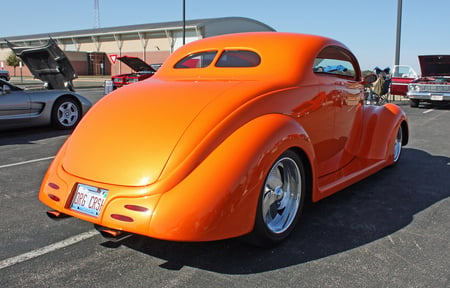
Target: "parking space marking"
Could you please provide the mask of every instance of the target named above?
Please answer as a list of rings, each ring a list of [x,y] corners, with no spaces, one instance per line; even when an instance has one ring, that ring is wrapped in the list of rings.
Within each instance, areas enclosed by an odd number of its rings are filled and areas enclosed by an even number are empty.
[[[421,113],[425,114],[429,113],[435,110],[433,109],[429,109]]]
[[[52,157],[47,157],[36,159],[25,161],[18,162],[9,164],[1,165],[0,164],[0,169],[5,168],[16,166],[32,163],[37,162],[49,160],[55,158],[55,156],[50,156]]]
[[[90,238],[98,234],[98,232],[94,229],[88,231],[68,238],[59,242],[51,244],[47,246],[40,248],[34,250],[23,254],[0,261],[0,270],[13,265],[35,258],[40,256],[66,247],[77,243]]]

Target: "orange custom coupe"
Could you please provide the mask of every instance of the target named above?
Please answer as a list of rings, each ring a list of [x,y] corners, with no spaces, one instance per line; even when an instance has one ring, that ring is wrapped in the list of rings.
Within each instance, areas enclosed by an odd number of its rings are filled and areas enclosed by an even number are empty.
[[[110,93],[94,105],[62,147],[47,172],[40,190],[39,199],[51,208],[47,215],[56,218],[69,215],[93,223],[102,234],[115,238],[130,234],[140,234],[155,238],[178,241],[208,241],[245,235],[257,245],[270,245],[282,241],[291,233],[300,216],[305,201],[318,201],[398,161],[403,147],[408,142],[408,127],[406,115],[398,106],[390,103],[383,106],[364,106],[363,86],[374,80],[373,76],[362,79],[359,65],[354,55],[340,42],[319,36],[273,32],[256,32],[225,35],[203,39],[183,46],[173,53],[153,77]]]

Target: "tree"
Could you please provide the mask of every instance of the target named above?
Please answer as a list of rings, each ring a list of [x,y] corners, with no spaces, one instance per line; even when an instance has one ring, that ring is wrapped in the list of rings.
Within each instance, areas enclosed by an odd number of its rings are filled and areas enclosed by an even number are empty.
[[[7,57],[6,61],[8,66],[13,66],[14,68],[14,76],[16,76],[16,67],[20,65],[20,59],[13,53],[12,53]]]

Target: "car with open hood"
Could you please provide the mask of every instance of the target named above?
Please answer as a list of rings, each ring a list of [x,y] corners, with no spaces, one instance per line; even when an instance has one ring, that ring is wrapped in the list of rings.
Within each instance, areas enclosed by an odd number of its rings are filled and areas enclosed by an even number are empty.
[[[47,90],[43,89],[29,90],[24,89],[2,79],[0,79],[0,130],[9,130],[17,128],[46,125],[50,124],[57,129],[73,129],[78,123],[82,117],[89,109],[92,105],[90,101],[84,97],[74,92],[66,90]]]
[[[89,111],[60,150],[50,166],[42,182],[38,199],[51,208],[47,213],[53,219],[69,215],[92,223],[107,239],[118,239],[126,235],[139,234],[155,238],[178,241],[208,241],[243,236],[257,245],[269,246],[284,240],[293,230],[301,215],[305,201],[318,201],[378,171],[399,161],[403,145],[408,143],[408,127],[406,115],[399,107],[391,103],[382,106],[364,105],[364,85],[375,81],[373,75],[362,78],[358,61],[348,48],[336,40],[314,35],[272,32],[252,32],[211,37],[192,42],[176,50],[153,76],[147,80],[115,90],[104,97]],[[346,69],[318,69],[332,66]]]
[[[433,104],[450,103],[450,55],[425,55],[423,56],[419,56],[419,61],[421,69],[421,77],[416,79],[409,84],[407,96],[410,100],[410,107],[417,107],[422,103],[429,103]]]
[[[7,41],[8,45],[13,51],[26,65],[34,77],[42,81],[43,81],[45,88],[52,90],[57,89],[62,89],[74,91],[73,80],[77,78],[77,75],[70,61],[54,40],[50,38],[47,42],[39,46],[23,46]]]
[[[44,125],[52,124],[55,128],[62,129],[73,129],[78,123],[83,115],[88,111],[92,104],[89,100],[74,91],[72,80],[77,77],[73,68],[69,60],[53,39],[49,39],[47,42],[39,46],[23,46],[7,41],[8,45],[13,51],[26,65],[34,77],[43,81],[45,89],[24,89],[4,80],[0,79],[0,130],[7,130],[15,128]]]
[[[115,75],[111,77],[113,84],[113,89],[119,88],[125,85],[138,82],[146,79],[151,77],[157,71],[153,66],[148,64],[141,59],[137,57],[123,56],[116,59],[124,63],[134,71],[131,73],[127,73]]]

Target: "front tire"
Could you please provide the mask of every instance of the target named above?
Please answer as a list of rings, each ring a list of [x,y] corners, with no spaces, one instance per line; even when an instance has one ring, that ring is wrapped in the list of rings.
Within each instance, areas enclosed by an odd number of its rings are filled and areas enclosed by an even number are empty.
[[[410,107],[415,108],[417,108],[419,105],[419,100],[410,99],[409,103],[410,105]]]
[[[82,111],[80,105],[73,99],[68,97],[64,97],[58,99],[55,103],[52,110],[51,121],[53,126],[58,129],[71,129],[75,127],[78,123],[81,118]]]
[[[264,247],[270,247],[282,241],[287,238],[294,228],[302,211],[306,191],[304,167],[300,158],[296,153],[291,150],[287,150],[274,162],[266,176],[261,192],[258,203],[254,229],[249,236],[250,243]]]

